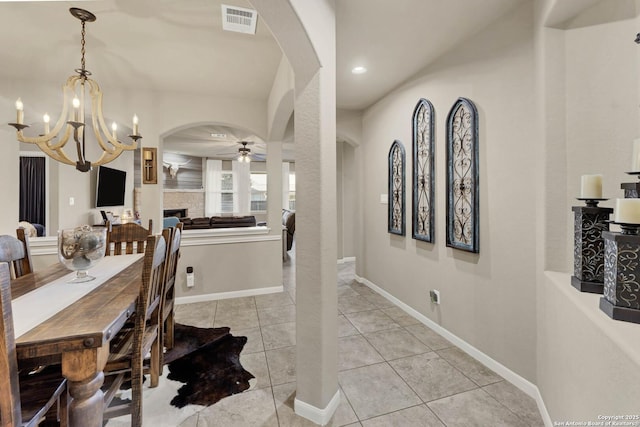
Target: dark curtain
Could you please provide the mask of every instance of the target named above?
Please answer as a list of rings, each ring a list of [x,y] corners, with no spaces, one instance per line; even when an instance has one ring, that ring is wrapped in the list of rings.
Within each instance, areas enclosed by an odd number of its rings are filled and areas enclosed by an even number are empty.
[[[45,157],[20,157],[20,221],[27,221],[33,224],[40,224],[46,227],[45,220],[46,195],[45,193]]]

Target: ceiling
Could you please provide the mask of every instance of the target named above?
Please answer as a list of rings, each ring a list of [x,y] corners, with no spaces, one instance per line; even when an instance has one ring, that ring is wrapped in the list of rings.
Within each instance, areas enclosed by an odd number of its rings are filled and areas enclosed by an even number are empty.
[[[228,96],[266,101],[282,54],[265,23],[258,19],[256,36],[222,31],[220,4],[251,8],[247,0],[99,0],[95,1],[0,2],[0,39],[1,77],[47,80],[60,85],[79,64],[79,22],[68,13],[69,7],[82,7],[97,15],[97,22],[87,23],[87,66],[102,86],[127,86],[148,89]],[[402,0],[385,1],[364,0],[336,0],[337,108],[362,110],[366,108],[431,64],[440,56],[496,20],[520,3],[531,0]],[[165,141],[166,149],[197,155],[185,150],[199,141],[200,152],[212,153],[233,151],[237,139],[253,139],[255,152],[264,153],[264,142],[254,135],[245,135],[241,129],[218,129],[203,126],[178,132]],[[284,148],[285,156],[293,157],[292,129],[290,125],[289,140]],[[368,73],[353,75],[350,70],[357,65],[366,66]],[[211,133],[224,133],[230,136],[222,142],[211,137]]]

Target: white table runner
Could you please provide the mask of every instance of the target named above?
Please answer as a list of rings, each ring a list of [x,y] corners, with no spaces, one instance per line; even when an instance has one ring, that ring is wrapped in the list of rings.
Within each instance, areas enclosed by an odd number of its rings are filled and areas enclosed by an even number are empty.
[[[105,257],[89,270],[88,274],[95,277],[95,279],[84,283],[67,283],[76,276],[76,272],[72,272],[41,287],[17,298],[12,301],[12,306],[15,336],[17,338],[64,309],[104,283],[109,279],[144,256],[142,253],[130,255],[110,256]]]

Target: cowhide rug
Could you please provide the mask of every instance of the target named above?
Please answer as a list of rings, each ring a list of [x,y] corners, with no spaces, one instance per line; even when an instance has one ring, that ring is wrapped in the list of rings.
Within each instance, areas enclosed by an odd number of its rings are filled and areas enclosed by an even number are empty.
[[[185,325],[175,324],[175,340],[176,344],[173,349],[165,353],[165,362],[169,371],[167,379],[185,383],[178,391],[178,395],[171,400],[171,405],[180,408],[190,404],[209,406],[230,395],[242,392],[250,387],[249,380],[255,377],[243,368],[239,361],[240,354],[248,339],[243,336],[235,337],[229,333],[229,328],[201,328]]]

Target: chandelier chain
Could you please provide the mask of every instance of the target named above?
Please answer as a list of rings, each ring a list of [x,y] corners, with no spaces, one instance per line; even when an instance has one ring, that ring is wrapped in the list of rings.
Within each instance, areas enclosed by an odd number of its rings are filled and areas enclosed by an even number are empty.
[[[85,21],[83,20],[80,22],[82,23],[81,38],[81,69],[83,72],[86,71],[85,64],[85,33],[86,35],[85,28]]]

